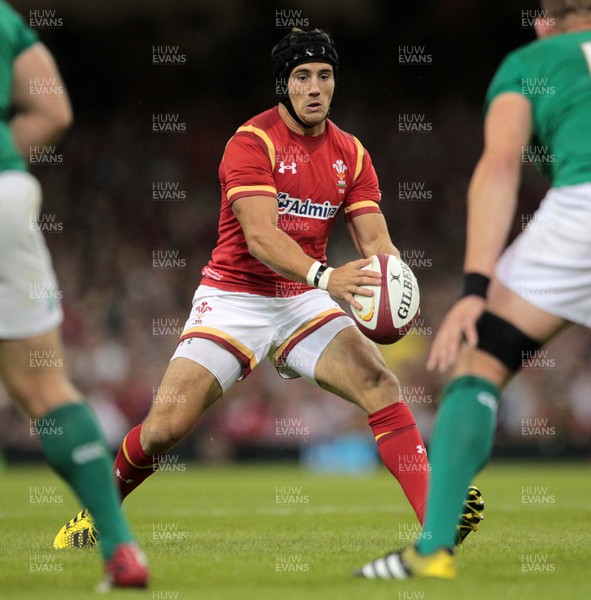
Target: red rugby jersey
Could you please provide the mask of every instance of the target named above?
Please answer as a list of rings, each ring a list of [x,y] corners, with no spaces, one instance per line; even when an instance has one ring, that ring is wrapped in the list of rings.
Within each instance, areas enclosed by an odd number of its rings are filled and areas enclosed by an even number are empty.
[[[219,169],[222,195],[217,245],[207,266],[203,267],[201,283],[228,291],[245,292],[266,296],[287,297],[313,289],[304,284],[290,280],[275,272],[250,255],[241,226],[231,207],[232,203],[240,198],[250,196],[269,196],[278,199],[279,214],[278,226],[298,243],[306,254],[325,264],[328,236],[339,213],[344,212],[346,220],[370,212],[379,213],[380,192],[377,177],[368,153],[357,139],[327,120],[324,133],[314,137],[300,135],[290,131],[275,107],[252,118],[239,128],[227,144]]]

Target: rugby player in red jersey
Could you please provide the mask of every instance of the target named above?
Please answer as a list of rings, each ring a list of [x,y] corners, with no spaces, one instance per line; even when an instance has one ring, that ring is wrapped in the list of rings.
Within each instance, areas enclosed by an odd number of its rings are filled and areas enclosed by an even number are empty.
[[[276,45],[272,52],[278,105],[246,121],[228,142],[219,169],[222,192],[218,242],[193,298],[193,307],[163,381],[146,420],[127,434],[114,464],[122,499],[153,473],[162,455],[189,432],[199,417],[237,381],[246,377],[265,356],[272,359],[282,377],[301,377],[356,404],[366,412],[383,462],[401,485],[420,522],[423,517],[429,470],[424,445],[411,412],[400,396],[399,382],[387,367],[376,346],[362,335],[352,320],[331,297],[342,299],[359,308],[354,294],[372,295],[367,286],[380,284],[380,274],[361,269],[371,262],[366,258],[379,252],[399,256],[380,209],[380,189],[369,154],[355,137],[339,129],[328,117],[338,74],[338,57],[332,40],[326,32],[293,30]],[[326,267],[326,244],[334,223],[343,213],[351,236],[362,258],[337,268]],[[159,397],[174,390],[183,403]],[[92,526],[79,520],[78,527]]]

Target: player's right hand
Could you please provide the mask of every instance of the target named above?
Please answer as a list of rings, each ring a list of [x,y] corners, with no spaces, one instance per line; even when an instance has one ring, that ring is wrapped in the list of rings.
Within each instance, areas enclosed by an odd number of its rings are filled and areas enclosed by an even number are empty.
[[[361,310],[362,306],[355,300],[354,295],[373,296],[373,291],[364,286],[379,286],[381,283],[381,274],[375,271],[367,270],[362,270],[362,268],[370,264],[371,260],[370,257],[353,261],[333,270],[330,274],[328,285],[328,291],[333,297],[343,299],[356,309]]]
[[[485,299],[475,295],[470,295],[457,301],[447,313],[433,342],[427,363],[428,371],[438,368],[440,372],[444,372],[455,364],[460,349],[464,341],[471,347],[475,347],[479,341],[476,328],[476,322],[484,310],[486,303]]]

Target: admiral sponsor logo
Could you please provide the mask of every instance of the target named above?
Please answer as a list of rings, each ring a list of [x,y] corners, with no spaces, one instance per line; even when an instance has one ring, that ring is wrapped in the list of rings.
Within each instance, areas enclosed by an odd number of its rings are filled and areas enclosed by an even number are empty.
[[[154,113],[152,116],[152,132],[157,133],[173,133],[186,132],[187,128],[186,123],[179,121],[179,114]]]
[[[208,266],[205,266],[202,270],[201,274],[205,277],[218,281],[220,281],[223,279],[223,275],[221,274],[217,271]]]
[[[290,197],[286,192],[278,192],[279,208],[279,214],[284,216],[284,214],[305,216],[305,217],[323,220],[327,220],[334,217],[338,211],[342,203],[336,206],[332,205],[328,200],[322,203],[313,203],[309,197],[305,200]]]
[[[398,126],[398,131],[404,133],[424,133],[432,131],[432,123],[426,121],[426,114],[414,114],[412,113],[408,114],[404,113],[399,115]]]
[[[429,65],[433,63],[432,55],[427,53],[425,46],[416,46],[399,46],[398,49],[399,64],[404,65]]]
[[[179,46],[164,46],[160,45],[152,47],[152,64],[157,65],[178,65],[186,63],[186,54],[181,54]]]

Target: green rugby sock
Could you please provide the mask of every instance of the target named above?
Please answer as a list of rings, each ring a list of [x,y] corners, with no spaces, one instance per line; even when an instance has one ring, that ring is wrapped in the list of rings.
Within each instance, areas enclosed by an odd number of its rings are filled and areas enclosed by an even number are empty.
[[[418,551],[422,554],[429,554],[441,547],[453,547],[459,515],[469,486],[477,472],[484,466],[492,451],[500,389],[488,380],[473,376],[463,376],[454,380],[444,389],[442,401],[433,430],[429,451],[431,470],[426,516],[422,534],[418,543]]]
[[[96,420],[89,407],[84,404],[68,403],[53,410],[37,421],[37,431],[47,459],[52,468],[71,486],[84,506],[88,507],[101,536],[100,550],[104,559],[110,558],[118,544],[134,541],[126,520],[121,511],[120,499],[116,489],[111,466],[112,459]]]

